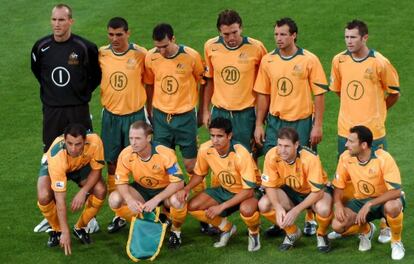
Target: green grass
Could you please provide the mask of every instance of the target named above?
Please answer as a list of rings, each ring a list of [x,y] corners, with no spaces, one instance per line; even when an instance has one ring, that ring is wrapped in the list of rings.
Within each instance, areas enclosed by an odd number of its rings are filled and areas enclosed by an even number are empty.
[[[148,48],[152,47],[151,34],[153,26],[162,21],[172,23],[178,42],[192,47],[201,52],[205,40],[216,35],[215,22],[218,12],[225,8],[237,9],[243,18],[245,35],[260,39],[269,50],[274,49],[273,32],[274,21],[283,16],[291,16],[297,21],[299,28],[298,45],[311,51],[319,56],[328,75],[330,70],[330,61],[335,54],[344,49],[343,30],[346,21],[359,17],[368,23],[370,32],[369,45],[388,57],[399,72],[402,92],[402,98],[389,113],[387,122],[389,149],[399,165],[408,202],[404,224],[403,240],[406,248],[405,264],[412,258],[414,247],[413,234],[414,216],[411,209],[410,196],[414,191],[414,185],[411,151],[414,146],[411,139],[414,128],[414,121],[409,109],[413,98],[414,75],[412,74],[414,53],[411,45],[414,35],[412,30],[414,1],[360,1],[356,4],[346,0],[336,1],[263,1],[136,1],[132,0],[116,1],[78,1],[67,1],[74,9],[75,24],[73,31],[95,42],[98,46],[106,44],[106,23],[112,16],[123,16],[129,21],[132,32],[131,40]],[[2,53],[0,61],[0,111],[1,115],[0,144],[0,173],[2,180],[0,191],[2,199],[0,207],[1,234],[0,239],[0,263],[130,263],[125,252],[126,230],[112,236],[103,231],[93,235],[94,243],[88,246],[83,246],[73,239],[73,256],[65,257],[60,249],[47,249],[46,244],[47,234],[34,234],[31,229],[42,219],[36,204],[36,190],[37,172],[42,151],[41,142],[41,107],[38,84],[30,71],[30,49],[37,39],[50,33],[49,18],[53,4],[49,1],[31,1],[18,0],[11,2],[4,2],[0,10],[2,39],[0,46]],[[156,262],[161,263],[187,263],[191,261],[205,263],[288,263],[343,262],[390,263],[390,247],[373,241],[373,249],[367,253],[360,253],[357,249],[358,240],[354,237],[333,242],[334,250],[327,255],[316,253],[314,238],[304,238],[298,244],[296,249],[286,253],[279,253],[276,247],[282,239],[262,239],[262,250],[253,254],[246,252],[247,240],[244,227],[236,213],[232,218],[238,225],[239,231],[227,248],[217,250],[212,247],[213,239],[200,235],[196,222],[189,217],[183,229],[184,239],[182,248],[173,252],[164,247]],[[338,109],[338,98],[333,94],[328,94],[326,100],[324,138],[319,150],[324,165],[330,176],[334,173],[336,162],[336,121]],[[98,89],[91,103],[95,130],[100,131],[100,105]],[[103,230],[113,216],[106,204],[97,218]],[[70,223],[74,223],[78,214],[69,214]],[[200,129],[201,138],[205,140],[207,136],[205,129]],[[72,194],[77,188],[72,184],[69,188]],[[264,227],[270,225],[264,221]]]

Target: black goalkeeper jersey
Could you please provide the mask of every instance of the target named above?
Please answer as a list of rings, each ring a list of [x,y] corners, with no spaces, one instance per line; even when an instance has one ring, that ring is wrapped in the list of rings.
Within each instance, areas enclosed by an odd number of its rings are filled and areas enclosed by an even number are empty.
[[[73,106],[86,104],[90,101],[92,93],[99,84],[101,80],[101,73],[98,61],[98,51],[96,45],[79,36],[72,34],[68,40],[64,42],[56,42],[51,34],[37,41],[32,48],[31,61],[31,67],[32,71],[40,83],[40,96],[43,104],[53,107]]]

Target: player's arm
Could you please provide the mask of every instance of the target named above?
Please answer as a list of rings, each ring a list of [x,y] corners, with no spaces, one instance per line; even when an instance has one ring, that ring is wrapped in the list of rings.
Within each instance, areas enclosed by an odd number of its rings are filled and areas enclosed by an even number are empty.
[[[127,205],[130,210],[135,213],[141,213],[142,211],[142,206],[143,204],[139,201],[135,199],[134,198],[130,193],[129,190],[130,188],[128,183],[123,183],[125,184],[117,184],[116,186],[117,190]]]
[[[345,214],[343,202],[343,196],[344,190],[335,186],[333,196],[335,211],[335,218],[339,220],[341,222],[345,221]]]
[[[65,255],[70,255],[71,253],[71,244],[70,233],[67,221],[67,217],[66,198],[66,192],[56,192],[55,190],[54,194],[56,203],[57,213],[58,218],[61,229],[62,235],[61,233],[60,244],[63,249],[64,247]]]
[[[153,211],[156,206],[161,202],[168,198],[178,191],[182,189],[184,186],[184,181],[178,181],[180,182],[175,182],[171,183],[161,192],[148,201],[143,205],[143,210],[147,212],[149,212]]]
[[[203,125],[203,119],[204,111],[203,106],[204,98],[205,84],[199,84],[199,100],[198,105],[197,122],[197,126],[199,127]]]
[[[263,126],[264,125],[264,121],[268,113],[269,106],[270,102],[270,96],[267,94],[257,93],[256,116],[256,124],[254,134],[255,139],[256,143],[260,145],[261,146],[265,139],[265,134]]]
[[[311,131],[310,138],[311,142],[310,142],[312,146],[314,146],[321,142],[323,134],[323,127],[322,129],[323,121],[323,117],[325,109],[325,99],[324,94],[319,94],[314,97],[315,110],[314,117],[314,123]]]
[[[290,226],[294,223],[298,215],[304,210],[310,207],[321,199],[323,198],[324,192],[323,190],[320,190],[316,192],[311,192],[303,201],[291,209],[286,215],[284,219],[283,224],[281,228],[285,227]]]
[[[39,59],[40,59],[39,55],[37,51],[38,49],[38,47],[37,42],[33,47],[31,53],[31,68],[32,72],[40,84],[41,78],[41,69]]]
[[[154,89],[154,85],[147,84],[145,85],[146,89],[146,93],[147,97],[146,108],[148,113],[151,119],[152,117],[152,105]]]
[[[81,187],[82,186],[78,192],[75,196],[72,201],[71,208],[72,212],[78,210],[82,208],[86,200],[87,195],[93,187],[94,187],[101,177],[101,169],[92,169],[87,178],[86,181],[81,183]]]
[[[286,210],[283,207],[278,199],[277,188],[271,187],[265,187],[266,194],[274,210],[275,210],[276,216],[277,225],[280,226],[284,225],[283,224],[284,218],[286,214]]]
[[[92,45],[88,48],[89,66],[89,77],[88,75],[89,81],[89,88],[92,93],[97,87],[100,84],[102,75],[101,69],[99,63],[98,57],[99,55],[98,50],[96,45]]]
[[[225,210],[234,206],[238,205],[245,200],[250,198],[253,197],[254,193],[254,189],[242,189],[240,192],[235,195],[230,199],[229,200],[218,205],[212,206],[206,210],[206,216],[211,219],[212,219],[218,215],[219,215]]]
[[[398,199],[401,195],[401,190],[399,189],[391,189],[393,190],[389,190],[383,194],[371,200],[364,204],[364,205],[360,210],[357,215],[356,222],[360,225],[366,223],[366,217],[370,210],[373,206],[381,205],[388,201]]]
[[[206,80],[206,84],[204,88],[203,97],[202,114],[203,112],[203,124],[207,127],[208,127],[210,120],[211,116],[210,115],[210,111],[209,107],[211,102],[211,100],[214,90],[214,80],[211,78],[207,78]]]
[[[400,93],[395,93],[391,94],[387,94],[389,95],[386,97],[386,105],[387,109],[389,109],[398,101],[400,97]]]
[[[183,188],[177,192],[177,198],[181,203],[185,202],[191,190],[196,186],[201,183],[206,175],[202,176],[197,174],[192,174],[191,178],[188,184]]]

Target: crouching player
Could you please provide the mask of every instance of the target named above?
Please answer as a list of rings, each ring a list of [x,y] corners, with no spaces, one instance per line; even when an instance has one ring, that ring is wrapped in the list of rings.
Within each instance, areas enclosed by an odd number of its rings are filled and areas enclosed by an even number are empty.
[[[259,225],[258,199],[255,196],[255,189],[257,186],[257,177],[259,174],[255,163],[248,150],[240,144],[232,141],[232,129],[231,120],[219,117],[212,120],[209,126],[209,131],[211,140],[201,145],[198,154],[193,176],[187,186],[178,193],[178,198],[181,202],[185,201],[191,189],[199,184],[208,173],[210,169],[218,179],[220,183],[219,187],[208,188],[203,192],[192,198],[188,203],[188,210],[190,214],[200,221],[205,222],[219,228],[222,232],[220,236],[220,240],[213,245],[217,248],[226,246],[230,238],[236,231],[236,226],[227,220],[226,217],[239,209],[241,217],[248,227],[249,238],[248,239],[248,251],[256,251],[260,249]]]
[[[301,230],[295,225],[295,221],[301,212],[310,207],[316,214],[316,219],[318,223],[317,236],[317,247],[320,252],[329,252],[330,248],[329,240],[327,238],[327,231],[333,216],[331,209],[332,205],[332,196],[327,192],[331,189],[326,188],[327,178],[318,155],[306,148],[302,148],[299,144],[299,139],[298,134],[294,128],[286,127],[279,130],[277,144],[277,146],[272,148],[265,156],[264,167],[262,178],[262,185],[265,189],[266,193],[259,202],[259,208],[262,215],[273,223],[285,230],[286,234],[284,240],[279,249],[283,251],[287,250],[293,247],[295,242],[301,237]]]
[[[371,249],[371,240],[375,231],[375,226],[369,221],[385,217],[391,230],[391,239],[392,259],[399,260],[404,257],[405,251],[401,239],[403,220],[403,209],[405,202],[402,194],[400,172],[394,160],[389,153],[382,149],[372,150],[373,134],[366,126],[356,126],[351,129],[345,146],[347,149],[340,157],[337,167],[336,176],[333,182],[334,190],[335,217],[332,223],[332,228],[338,233],[349,232],[350,229],[357,230],[360,234],[359,251],[367,251]],[[347,181],[351,181],[355,189],[354,198],[349,201],[344,205],[342,197]]]
[[[169,241],[169,248],[178,248],[181,244],[181,226],[184,222],[187,212],[185,204],[179,203],[176,197],[176,192],[183,188],[184,184],[182,172],[178,165],[176,156],[174,150],[164,146],[152,142],[152,127],[143,121],[136,121],[130,127],[129,134],[130,146],[126,147],[120,154],[118,159],[115,176],[116,191],[112,192],[109,197],[109,204],[112,210],[118,215],[130,222],[133,215],[144,212],[151,212],[161,203],[170,208],[172,223],[171,231]],[[129,174],[132,174],[134,181],[129,185]]]
[[[47,245],[53,247],[59,244],[64,250],[66,255],[71,254],[71,244],[70,233],[67,221],[66,197],[67,181],[69,179],[77,183],[80,189],[74,197],[70,207],[72,211],[76,211],[82,208],[85,203],[85,208],[78,220],[73,229],[73,233],[82,243],[87,244],[91,242],[89,234],[84,230],[90,220],[96,215],[103,204],[106,194],[106,187],[102,180],[101,169],[105,166],[102,141],[97,134],[87,134],[86,128],[82,125],[78,124],[69,124],[64,131],[64,135],[55,139],[47,153],[47,160],[43,163],[39,173],[38,194],[38,205],[42,213],[50,224],[53,231],[49,232],[50,236]]]

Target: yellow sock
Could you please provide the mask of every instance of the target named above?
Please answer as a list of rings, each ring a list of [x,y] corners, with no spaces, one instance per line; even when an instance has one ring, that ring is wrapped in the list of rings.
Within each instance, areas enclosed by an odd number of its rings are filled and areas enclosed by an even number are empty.
[[[133,216],[136,216],[136,214],[131,211],[128,207],[127,205],[124,205],[119,208],[115,209],[111,208],[115,213],[117,217],[118,216],[124,218],[126,221],[131,222]]]
[[[293,234],[293,233],[297,232],[297,226],[294,224],[285,228],[284,229],[287,235]]]
[[[86,227],[86,226],[92,218],[96,216],[102,206],[104,202],[104,200],[102,200],[93,195],[90,195],[87,200],[83,211],[76,224],[75,225],[76,228],[81,228]]]
[[[249,229],[249,233],[253,234],[257,234],[259,232],[260,220],[260,214],[257,210],[252,216],[248,217],[244,216],[240,213],[240,215],[242,219],[248,228]]]
[[[38,204],[40,203],[38,202],[37,204],[40,210],[43,215],[48,221],[50,225],[54,231],[61,231],[58,218],[57,213],[56,205],[54,200],[52,200],[49,204],[45,205]]]
[[[401,241],[401,236],[403,225],[403,212],[401,212],[397,217],[393,218],[392,218],[388,215],[386,215],[386,218],[391,230],[391,240],[392,242],[396,242]]]
[[[179,209],[172,207],[170,209],[172,221],[172,225],[171,230],[174,231],[179,231],[181,227],[185,221],[187,213],[187,204],[185,204],[185,206],[183,208]]]
[[[370,230],[371,228],[368,222],[364,224],[359,227],[359,233],[363,234],[367,234]]]
[[[326,235],[329,227],[333,218],[333,214],[331,211],[331,214],[327,217],[325,217],[325,218],[317,214],[316,213],[316,218],[318,225],[317,234],[321,236],[322,236]]]
[[[115,180],[115,175],[111,174],[108,174],[107,182],[107,186],[108,194],[109,194],[115,190],[116,189]]]
[[[310,221],[315,220],[315,216],[314,212],[310,209],[308,209],[306,210],[305,221],[309,222]]]
[[[276,215],[275,210],[272,209],[271,211],[263,213],[261,213],[263,216],[273,224],[275,225],[276,223]]]
[[[360,226],[358,225],[353,225],[351,226],[340,235],[344,236],[348,236],[353,235],[358,233],[360,229]]]
[[[217,216],[215,218],[211,219],[207,217],[204,210],[199,210],[195,211],[189,211],[189,215],[190,214],[195,218],[201,222],[205,222],[217,227],[222,231],[226,232],[230,230],[232,228],[232,224],[231,223],[227,221],[227,219],[223,217]]]
[[[383,229],[388,227],[386,222],[385,218],[381,218],[380,220],[380,224],[379,225],[380,229]]]

